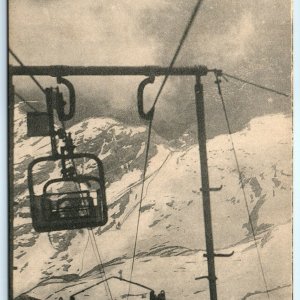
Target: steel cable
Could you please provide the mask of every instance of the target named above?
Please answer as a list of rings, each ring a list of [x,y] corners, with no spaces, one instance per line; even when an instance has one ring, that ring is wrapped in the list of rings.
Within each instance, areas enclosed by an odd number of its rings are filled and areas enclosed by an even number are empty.
[[[238,159],[237,154],[232,136],[232,132],[228,116],[224,99],[221,88],[219,76],[215,73],[217,88],[218,86],[218,92],[221,100],[222,106],[224,113],[228,131],[230,139],[232,146],[234,157],[236,164],[239,177],[239,181],[242,189],[243,195],[244,200],[247,213],[251,230],[257,253],[259,264],[261,271],[265,288],[266,294],[267,292],[268,299],[270,299],[270,297],[267,283],[260,253],[258,247],[258,243],[256,235],[254,230],[254,226],[252,220],[249,206],[246,195],[244,182],[243,181],[241,170]]]
[[[31,78],[43,93],[45,93],[45,90],[35,77],[33,75],[29,75]],[[16,54],[9,48],[9,51],[11,54],[21,66],[25,66]]]
[[[222,75],[225,79],[226,81],[227,77],[228,77],[241,82],[244,83],[251,85],[264,90],[275,93],[279,95],[286,96],[284,97],[289,97],[291,96],[287,94],[276,90],[271,88],[266,87],[262,85],[255,83],[252,82],[244,79],[242,79],[236,76],[228,74],[223,72]]]

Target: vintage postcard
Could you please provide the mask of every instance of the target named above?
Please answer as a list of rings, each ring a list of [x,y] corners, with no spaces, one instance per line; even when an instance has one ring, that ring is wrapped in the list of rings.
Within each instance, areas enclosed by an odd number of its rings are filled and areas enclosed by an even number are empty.
[[[204,300],[235,300],[292,299],[292,94],[291,90],[292,58],[292,3],[285,0],[195,0],[191,1],[173,0],[71,0],[9,0],[8,4],[9,46],[9,133],[10,299],[61,300],[97,299]]]

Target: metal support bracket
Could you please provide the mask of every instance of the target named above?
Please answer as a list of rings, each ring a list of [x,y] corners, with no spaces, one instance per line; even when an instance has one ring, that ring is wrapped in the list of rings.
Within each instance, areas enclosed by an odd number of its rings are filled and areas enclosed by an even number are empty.
[[[218,279],[217,277],[211,278],[208,276],[199,276],[201,277],[196,277],[195,280],[200,280],[205,279],[210,280],[214,280],[214,281]]]
[[[203,192],[208,191],[213,192],[220,191],[223,187],[223,185],[221,185],[221,186],[213,188],[209,188],[208,190],[200,188],[200,191]]]
[[[234,252],[233,250],[232,252],[228,253],[214,253],[214,257],[229,257],[233,256]],[[202,257],[206,257],[207,259],[207,254],[206,253],[202,255],[204,256]]]

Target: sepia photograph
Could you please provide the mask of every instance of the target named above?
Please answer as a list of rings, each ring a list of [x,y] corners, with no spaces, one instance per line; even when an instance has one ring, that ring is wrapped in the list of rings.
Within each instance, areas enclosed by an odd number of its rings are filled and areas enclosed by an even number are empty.
[[[139,300],[293,300],[293,68],[292,24],[293,2],[288,0],[151,0],[8,0],[7,4],[8,28],[8,130],[9,300]]]

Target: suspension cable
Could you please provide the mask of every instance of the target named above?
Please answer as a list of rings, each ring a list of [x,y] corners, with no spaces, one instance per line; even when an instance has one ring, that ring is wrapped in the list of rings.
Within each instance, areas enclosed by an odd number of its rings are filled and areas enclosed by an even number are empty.
[[[26,105],[31,108],[34,112],[38,112],[38,110],[33,106],[28,102],[30,101],[28,101],[22,96],[18,93],[16,92],[14,92],[14,96],[15,95]]]
[[[236,164],[239,177],[239,182],[241,186],[246,209],[248,216],[251,231],[255,245],[259,264],[265,288],[266,294],[267,292],[268,299],[270,299],[269,291],[267,283],[260,253],[258,246],[258,243],[254,228],[253,222],[251,217],[250,210],[245,190],[245,185],[242,176],[242,174],[237,155],[232,135],[232,132],[230,124],[224,99],[221,88],[219,76],[215,73],[216,80],[215,83],[216,83],[218,88],[218,92],[220,97],[224,113],[228,131],[230,140],[232,146],[235,162]]]
[[[249,80],[242,79],[233,75],[228,74],[223,72],[222,75],[225,79],[226,80],[228,79],[225,77],[228,77],[241,82],[244,83],[254,86],[258,88],[272,92],[286,97],[290,97],[291,96],[287,94],[276,90],[268,87],[263,86],[259,84],[248,81]]]
[[[102,272],[105,280],[104,284],[106,292],[109,296],[111,300],[113,300],[113,298],[109,284],[104,266],[100,253],[98,246],[96,242],[95,236],[93,231],[92,228],[89,228],[88,231],[91,238],[91,243],[95,254],[98,261],[98,265],[100,273]],[[94,243],[95,247],[94,249],[93,243]]]
[[[81,268],[78,270],[78,274],[80,274],[83,270],[84,258],[85,252],[88,246],[90,240],[90,236],[88,235],[87,241],[82,254],[81,264]]]
[[[14,92],[15,95],[29,107],[34,111],[37,112],[39,111],[33,106],[26,101],[21,95],[16,92]],[[15,59],[21,66],[24,66],[23,62],[20,59],[9,47],[9,51],[11,54]],[[43,93],[45,93],[45,89],[42,86],[33,75],[29,75]]]
[[[129,281],[132,281],[135,259],[137,244],[138,235],[140,220],[142,203],[143,201],[143,194],[148,162],[148,158],[151,139],[151,133],[154,115],[154,110],[159,98],[166,83],[170,73],[175,63],[181,49],[186,39],[198,12],[201,4],[204,0],[198,0],[194,8],[191,16],[182,36],[179,43],[174,55],[168,68],[168,72],[167,72],[155,98],[152,108],[153,113],[151,118],[149,122],[147,142],[146,150],[145,155],[145,161],[142,178],[142,183],[141,194],[139,202],[138,218],[137,222],[133,254]],[[130,292],[131,286],[130,282],[127,295],[127,300],[128,300]]]
[[[198,0],[196,5],[194,9],[187,25],[179,43],[172,60],[168,68],[168,71],[164,78],[164,79],[157,94],[154,102],[153,106],[154,108],[158,100],[165,85],[171,71],[175,63],[181,49],[186,39],[194,21],[197,14],[199,10],[200,6],[203,1],[202,0]]]
[[[148,159],[150,144],[151,136],[152,122],[152,118],[149,123],[148,132],[147,143],[145,155],[144,169],[143,170],[142,181],[141,194],[139,204],[138,214],[138,218],[136,227],[136,231],[134,243],[134,247],[132,261],[130,273],[130,277],[129,281],[132,281],[133,272],[135,260],[137,246],[137,242],[139,229],[140,220],[141,210],[143,199],[143,195],[145,183],[145,178],[147,169]],[[131,283],[129,283],[129,286],[127,295],[127,299],[129,298],[131,286]]]
[[[33,75],[29,75],[31,78],[43,93],[45,93],[45,91],[41,84],[38,81]],[[16,54],[9,48],[9,51],[11,54],[15,59],[21,66],[25,66]]]

